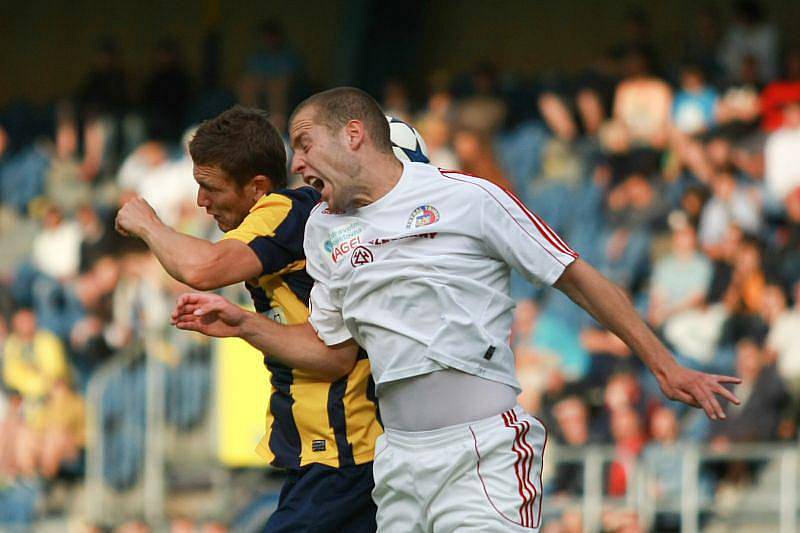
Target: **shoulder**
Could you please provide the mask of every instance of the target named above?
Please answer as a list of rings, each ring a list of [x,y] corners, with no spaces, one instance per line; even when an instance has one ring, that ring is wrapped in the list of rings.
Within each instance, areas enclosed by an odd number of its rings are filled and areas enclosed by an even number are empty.
[[[271,211],[291,213],[296,216],[302,216],[305,220],[320,200],[320,196],[318,192],[310,187],[303,187],[298,189],[282,189],[269,194],[261,198],[251,212],[251,214],[258,215],[265,215]]]
[[[289,232],[302,231],[310,212],[318,202],[319,198],[318,193],[312,189],[307,187],[302,190],[285,189],[262,196],[255,204],[239,226],[226,234],[226,238],[233,238],[247,242],[258,236],[273,236],[281,227],[283,232]]]
[[[284,189],[278,190],[269,195],[266,196],[267,198],[272,197],[287,199],[293,203],[310,209],[320,202],[320,193],[311,187],[304,186],[294,189]]]
[[[454,201],[463,201],[467,200],[483,202],[486,201],[491,201],[503,203],[507,201],[518,201],[511,191],[494,183],[487,179],[463,171],[437,168],[437,176],[441,181],[441,186],[447,188],[449,193]]]

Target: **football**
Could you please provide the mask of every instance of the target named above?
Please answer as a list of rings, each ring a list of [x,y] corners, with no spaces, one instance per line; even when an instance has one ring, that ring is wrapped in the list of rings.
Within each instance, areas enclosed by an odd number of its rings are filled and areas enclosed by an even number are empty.
[[[390,128],[390,137],[394,153],[399,160],[403,161],[429,163],[430,161],[426,144],[418,131],[409,124],[399,119],[386,115]]]

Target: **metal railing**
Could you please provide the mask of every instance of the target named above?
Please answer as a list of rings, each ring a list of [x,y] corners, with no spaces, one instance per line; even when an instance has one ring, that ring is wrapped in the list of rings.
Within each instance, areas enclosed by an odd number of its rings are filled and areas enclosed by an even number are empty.
[[[700,491],[702,467],[707,464],[742,462],[772,464],[772,469],[761,469],[775,475],[777,484],[772,491],[767,487],[768,495],[748,504],[746,498],[734,509],[737,519],[749,516],[756,521],[770,525],[771,529],[783,533],[798,532],[798,492],[800,453],[797,445],[764,443],[731,445],[723,451],[715,450],[706,445],[680,444],[680,470],[674,473],[681,478],[679,503],[664,503],[648,495],[648,484],[654,481],[654,475],[643,460],[626,458],[628,471],[625,495],[621,498],[607,496],[604,486],[605,466],[619,459],[613,447],[593,445],[582,447],[552,447],[545,456],[546,467],[556,467],[561,464],[578,464],[582,466],[582,494],[572,496],[564,507],[570,506],[581,509],[583,530],[588,533],[601,532],[603,512],[607,509],[620,506],[635,511],[642,526],[651,529],[656,513],[672,513],[680,517],[681,531],[685,533],[695,533],[701,530],[701,516],[714,518],[719,510],[713,499],[704,498]],[[546,490],[544,505],[546,510],[555,501]],[[757,482],[746,491],[760,490]]]
[[[167,402],[169,366],[163,353],[164,339],[134,344],[120,352],[93,375],[87,387],[87,403],[90,409],[87,421],[88,444],[86,453],[85,510],[87,519],[94,524],[112,526],[129,519],[144,519],[151,524],[164,524],[166,497],[170,491],[167,475],[182,467],[192,470],[192,463],[175,466],[176,460],[195,455],[207,464],[213,453],[213,441],[209,435],[213,429],[213,405],[208,394],[208,408],[201,414],[204,421],[199,439],[194,438],[190,444],[203,450],[190,450],[185,438],[191,430],[178,428],[167,420]],[[130,459],[132,454],[137,457],[123,469],[122,481],[113,476],[116,458]],[[190,344],[178,339],[169,347],[183,353],[179,357],[184,357]],[[213,357],[207,361],[209,373],[213,367]],[[133,446],[132,451],[119,450],[121,446]]]

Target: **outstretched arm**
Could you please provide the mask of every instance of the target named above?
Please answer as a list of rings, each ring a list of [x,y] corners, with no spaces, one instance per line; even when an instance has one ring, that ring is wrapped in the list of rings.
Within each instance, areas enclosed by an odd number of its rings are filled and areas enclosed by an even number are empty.
[[[261,263],[254,251],[245,244],[235,240],[225,240],[215,243],[180,233],[163,223],[149,204],[144,199],[137,197],[124,204],[118,213],[115,224],[118,231],[122,234],[142,238],[168,273],[177,280],[198,290],[211,290],[243,281],[260,275],[262,268]]]
[[[359,347],[354,341],[349,340],[334,346],[327,346],[320,340],[312,326],[308,322],[295,325],[280,324],[262,315],[242,309],[219,295],[188,293],[179,297],[171,322],[180,329],[195,331],[214,337],[240,337],[260,351],[290,367],[312,372],[332,381],[349,373],[355,363]]]
[[[740,384],[740,378],[708,374],[686,368],[677,363],[673,356],[641,319],[623,291],[583,260],[577,259],[567,267],[554,286],[563,292],[588,312],[599,322],[623,340],[633,351],[639,355],[658,380],[663,393],[669,398],[702,408],[712,420],[725,419],[725,414],[717,398],[717,394],[736,404],[740,403],[737,397],[722,385],[726,383]]]

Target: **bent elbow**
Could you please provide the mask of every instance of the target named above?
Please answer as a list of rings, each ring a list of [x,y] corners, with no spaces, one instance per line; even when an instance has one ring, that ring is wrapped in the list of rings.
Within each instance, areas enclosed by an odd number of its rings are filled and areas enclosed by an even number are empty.
[[[355,362],[350,360],[343,360],[335,362],[337,363],[326,370],[325,375],[326,379],[332,382],[336,381],[348,375],[353,369]]]
[[[182,281],[193,289],[201,291],[206,291],[218,289],[222,286],[215,278],[215,276],[211,275],[200,268],[194,268],[186,272]]]

